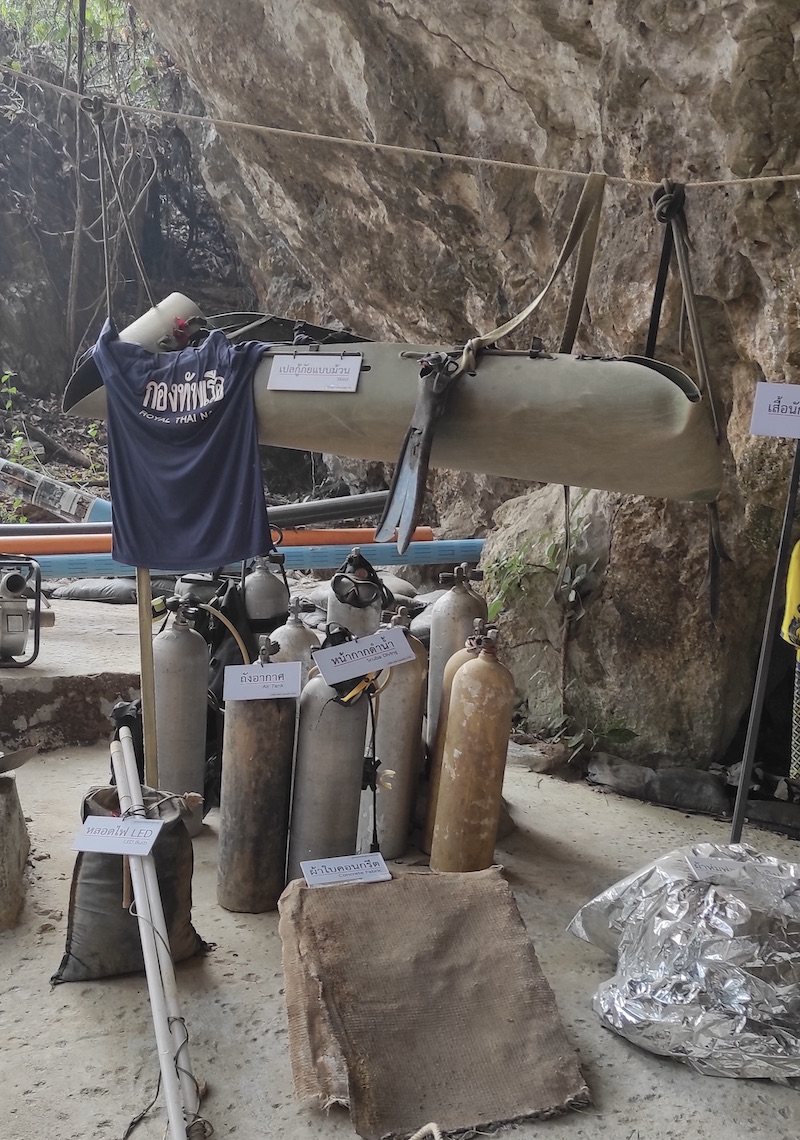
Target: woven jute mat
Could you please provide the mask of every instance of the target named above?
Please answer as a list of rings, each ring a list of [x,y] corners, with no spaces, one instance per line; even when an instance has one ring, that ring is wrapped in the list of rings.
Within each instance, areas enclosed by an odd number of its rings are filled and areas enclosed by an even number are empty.
[[[349,1106],[355,1130],[368,1140],[407,1136],[427,1121],[436,1121],[444,1133],[548,1116],[589,1103],[589,1094],[510,889],[497,868],[469,874],[406,873],[388,882],[309,888],[299,879],[288,886],[279,903],[291,1059],[296,1095]]]

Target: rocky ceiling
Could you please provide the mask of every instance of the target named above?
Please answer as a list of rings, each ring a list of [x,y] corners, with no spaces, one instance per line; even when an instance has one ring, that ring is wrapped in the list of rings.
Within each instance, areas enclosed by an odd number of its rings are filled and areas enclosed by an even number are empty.
[[[639,752],[664,752],[686,763],[702,763],[725,751],[749,696],[785,482],[788,445],[747,435],[755,380],[800,380],[797,273],[800,258],[799,184],[775,176],[799,173],[797,5],[783,0],[475,0],[238,0],[233,3],[137,0],[134,5],[201,97],[207,114],[223,120],[424,150],[424,156],[388,153],[288,135],[267,135],[232,126],[188,126],[206,178],[268,309],[348,326],[385,339],[454,340],[487,329],[525,304],[547,275],[580,191],[581,180],[556,171],[604,170],[611,176],[580,348],[597,352],[641,350],[661,237],[649,204],[651,185],[666,177],[687,183],[695,278],[709,343],[713,378],[725,415],[726,486],[721,502],[724,535],[735,563],[724,572],[721,618],[714,627],[696,587],[703,574],[704,521],[698,508],[609,496],[587,499],[603,571],[567,650],[574,713],[602,721],[618,715],[639,732]],[[530,668],[532,614],[508,624],[518,683],[541,719],[559,705],[559,634],[542,632],[548,651]],[[510,488],[460,483],[456,475],[439,480],[439,502],[462,505],[450,515],[453,531],[486,521]],[[529,541],[548,513],[548,492],[533,489],[516,510],[510,531],[493,531],[491,558]],[[554,345],[567,303],[564,288],[532,331]],[[442,152],[531,164],[548,169],[533,171],[458,163]],[[678,349],[675,311],[663,342],[667,350]],[[732,178],[763,180],[708,186]]]

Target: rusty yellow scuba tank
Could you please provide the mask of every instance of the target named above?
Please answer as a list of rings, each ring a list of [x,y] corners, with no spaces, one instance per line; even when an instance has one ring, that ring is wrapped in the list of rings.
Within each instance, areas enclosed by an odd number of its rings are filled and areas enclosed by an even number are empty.
[[[453,872],[484,870],[492,864],[501,808],[503,778],[515,699],[515,686],[511,672],[496,659],[496,631],[489,631],[483,639],[480,654],[462,664],[453,678],[444,747],[430,863],[431,870]]]
[[[475,657],[479,652],[486,625],[482,618],[474,618],[472,636],[467,639],[464,646],[450,657],[445,666],[442,679],[441,692],[437,722],[432,745],[429,749],[426,814],[420,841],[421,850],[426,853],[430,854],[434,828],[447,721],[449,712],[452,683],[456,673],[465,662]]]

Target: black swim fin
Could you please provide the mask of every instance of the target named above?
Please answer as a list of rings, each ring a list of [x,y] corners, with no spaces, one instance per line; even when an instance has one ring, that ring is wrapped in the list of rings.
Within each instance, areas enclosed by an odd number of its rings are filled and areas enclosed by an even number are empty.
[[[376,532],[375,541],[389,541],[397,530],[397,549],[402,554],[407,548],[419,519],[424,499],[430,455],[436,426],[444,411],[451,386],[461,373],[459,361],[446,353],[436,353],[421,360],[418,394],[411,422],[405,436],[390,487],[389,496]]]

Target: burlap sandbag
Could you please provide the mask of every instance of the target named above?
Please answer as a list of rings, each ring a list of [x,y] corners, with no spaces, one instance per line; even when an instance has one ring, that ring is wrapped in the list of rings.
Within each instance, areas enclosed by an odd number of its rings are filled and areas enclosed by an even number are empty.
[[[467,874],[404,874],[390,882],[335,885],[313,890],[297,879],[286,888],[279,905],[291,1061],[296,1095],[348,1105],[357,1134],[370,1140],[409,1135],[428,1120],[436,1120],[443,1133],[492,1128],[511,1121],[541,1118],[589,1103],[589,1093],[513,897],[498,868]]]
[[[65,954],[58,969],[51,979],[52,983],[83,981],[142,971],[144,966],[137,919],[123,907],[123,860],[120,855],[91,852],[78,852],[71,887]],[[177,962],[206,951],[207,947],[191,924],[193,853],[191,840],[182,818],[183,809],[178,801],[150,788],[143,788],[143,798],[150,817],[162,819],[164,824],[153,848],[153,853],[173,959]],[[116,787],[94,788],[85,798],[82,807],[82,819],[92,816],[114,816],[120,814]]]

